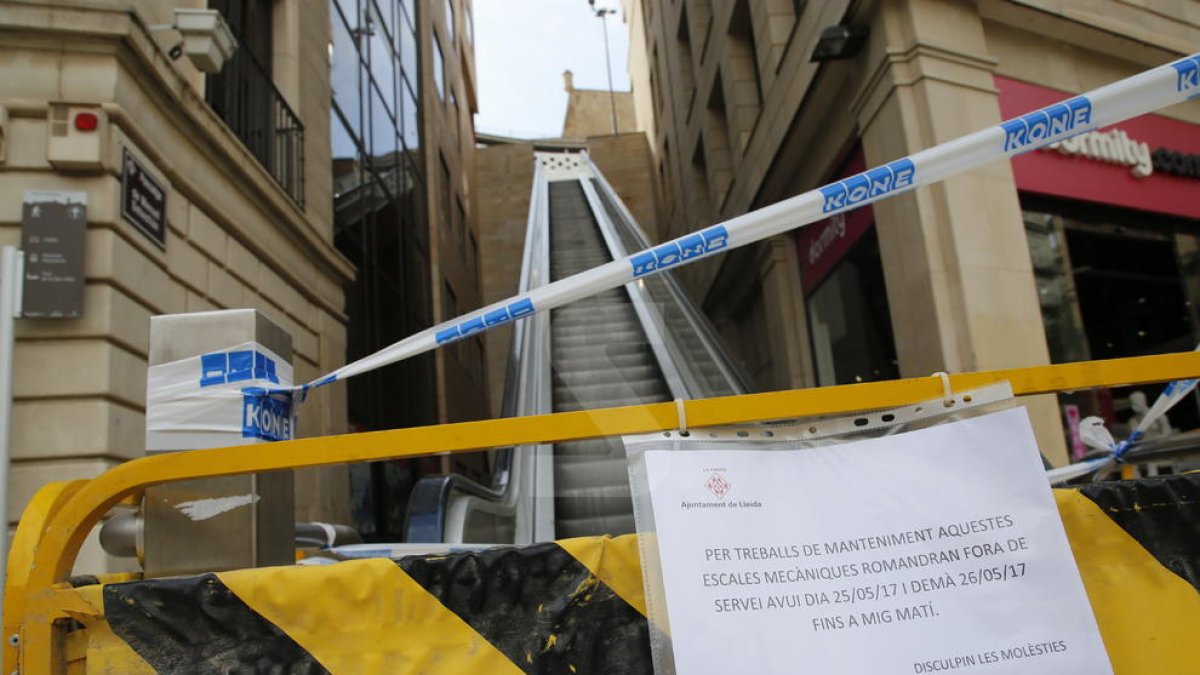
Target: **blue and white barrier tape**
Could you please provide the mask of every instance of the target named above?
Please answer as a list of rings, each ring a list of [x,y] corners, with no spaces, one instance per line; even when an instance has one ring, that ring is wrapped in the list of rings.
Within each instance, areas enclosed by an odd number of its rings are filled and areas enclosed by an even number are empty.
[[[1092,459],[1047,471],[1046,475],[1051,484],[1060,483],[1098,471],[1114,464],[1124,463],[1124,457],[1145,435],[1147,431],[1177,403],[1194,390],[1200,380],[1194,379],[1184,379],[1170,382],[1128,437],[1113,446],[1109,455]],[[1194,351],[1200,351],[1199,344]]]
[[[486,307],[415,334],[295,389],[305,393],[308,389],[357,375],[424,353],[443,345],[539,312],[543,312],[628,283],[640,277],[691,262],[821,220],[835,214],[929,184],[988,163],[1027,152],[1071,136],[1200,96],[1200,54],[1145,72],[897,160],[701,230]]]

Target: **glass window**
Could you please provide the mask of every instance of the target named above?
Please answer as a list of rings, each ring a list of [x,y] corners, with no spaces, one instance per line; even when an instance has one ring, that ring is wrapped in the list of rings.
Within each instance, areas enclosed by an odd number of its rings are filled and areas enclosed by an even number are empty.
[[[414,80],[418,78],[419,71],[418,64],[418,53],[415,32],[407,28],[403,28],[398,35],[400,62],[401,69],[405,75]]]
[[[451,0],[445,0],[445,18],[447,35],[452,45],[454,43],[455,37],[455,13]]]
[[[359,76],[360,70],[359,56],[356,43],[351,33],[338,12],[334,11],[332,16],[333,38],[331,46],[331,83],[334,99],[356,137],[362,137],[361,109]]]
[[[407,80],[403,78],[401,89],[401,111],[403,140],[406,150],[413,152],[419,150],[420,144],[420,134],[419,109],[411,85]]]
[[[362,181],[359,175],[359,148],[357,142],[351,134],[341,116],[335,109],[330,117],[331,144],[332,148],[334,193],[335,201],[340,195],[352,193]]]
[[[379,166],[387,166],[390,161],[394,163],[396,148],[395,123],[383,103],[378,90],[372,86],[371,91],[371,127],[372,131],[370,148],[375,164]]]
[[[421,132],[418,102],[421,89],[418,48],[414,32],[416,3],[411,0],[329,0],[332,32],[329,48],[332,88],[330,131],[332,158],[335,245],[359,268],[357,278],[346,286],[347,359],[358,358],[423,329],[433,321],[435,284],[429,262],[430,223],[440,208],[428,204],[420,154]],[[437,378],[432,354],[416,357],[390,369],[357,377],[347,391],[350,423],[363,430],[436,423]],[[351,478],[358,523],[362,532],[390,540],[399,539],[409,487],[425,471],[392,462],[367,464]],[[453,294],[442,301],[457,306]]]
[[[475,40],[473,18],[473,13],[470,5],[466,4],[464,7],[466,28],[468,41],[473,44]]]
[[[357,141],[346,126],[340,114],[335,110],[330,117],[332,156],[335,160],[343,159],[356,160],[358,153]],[[335,170],[335,180],[337,174]]]
[[[411,30],[415,29],[416,17],[416,9],[414,0],[401,0],[401,7],[403,11],[404,19],[408,22],[410,31]]]
[[[1057,363],[1191,350],[1198,339],[1194,286],[1197,273],[1189,252],[1195,250],[1194,222],[1140,212],[1023,196],[1025,228],[1051,361]],[[1157,385],[1079,391],[1058,394],[1073,458],[1080,458],[1086,450],[1074,425],[1082,416],[1099,415],[1118,439],[1130,434],[1139,405],[1134,401],[1144,394],[1151,402],[1163,388]],[[1178,430],[1200,427],[1200,409],[1194,396],[1191,403],[1176,405],[1168,415],[1170,426]]]
[[[382,94],[383,101],[389,111],[394,110],[395,102],[395,61],[386,36],[381,27],[377,24],[371,33],[369,39],[370,61],[370,67],[372,78]]]
[[[376,28],[381,24],[388,35],[395,35],[395,26],[393,12],[395,3],[390,0],[373,0],[373,5],[372,9],[375,17],[378,19]]]
[[[1063,227],[1061,219],[1045,213],[1026,211],[1024,215],[1025,227],[1051,361],[1057,363],[1089,360],[1081,316],[1078,309],[1074,281],[1070,274]]]
[[[433,74],[439,98],[445,100],[445,82],[443,54],[440,43],[436,35],[433,37],[433,56],[434,60],[433,67]]]
[[[341,13],[348,19],[355,20],[358,15],[358,7],[357,0],[331,0],[331,16],[335,16],[335,6],[340,9]]]
[[[896,379],[899,374],[877,236],[873,226],[853,246],[808,299],[808,314],[819,386]]]

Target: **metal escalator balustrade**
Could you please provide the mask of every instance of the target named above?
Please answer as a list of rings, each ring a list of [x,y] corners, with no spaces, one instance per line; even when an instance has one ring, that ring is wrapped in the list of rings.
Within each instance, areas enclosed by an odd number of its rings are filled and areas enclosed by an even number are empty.
[[[745,376],[722,349],[718,337],[669,272],[597,294],[515,324],[502,412],[507,416],[583,410],[750,392]],[[456,476],[428,478],[416,487],[409,511],[408,541],[462,543],[524,543],[577,536],[628,533],[635,529],[622,439],[614,437],[495,451],[496,474],[489,488]],[[596,267],[648,246],[649,240],[586,153],[537,153],[520,287],[522,292]]]

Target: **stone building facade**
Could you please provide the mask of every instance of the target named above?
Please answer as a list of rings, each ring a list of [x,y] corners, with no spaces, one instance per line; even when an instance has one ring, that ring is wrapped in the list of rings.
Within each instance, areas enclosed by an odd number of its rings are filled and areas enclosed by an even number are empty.
[[[588,90],[574,88],[572,72],[568,70],[563,73],[565,91],[569,95],[561,138],[581,140],[593,136],[613,135],[638,131],[632,92],[626,91]]]
[[[0,2],[0,105],[6,112],[0,178],[0,241],[19,246],[23,192],[31,189],[86,193],[85,298],[82,319],[19,319],[16,352],[9,517],[14,523],[31,494],[46,481],[91,477],[144,451],[148,326],[150,315],[248,307],[258,308],[292,335],[296,380],[305,381],[344,363],[346,344],[343,286],[354,277],[354,267],[333,247],[330,167],[328,66],[324,51],[302,46],[329,43],[329,18],[325,6],[283,1],[266,4],[260,41],[245,39],[219,80],[199,72],[186,56],[172,59],[174,8],[204,6],[197,2],[110,2],[82,0],[56,3]],[[160,242],[121,215],[122,153],[129,153],[166,188],[166,229]],[[345,470],[300,472],[297,476],[297,516],[303,519],[348,517]],[[47,140],[66,132],[56,125],[55,112],[65,107],[71,116],[81,111],[97,115],[96,136],[99,148],[81,164],[58,163]],[[303,436],[345,432],[345,391],[330,387],[305,406],[299,429]],[[218,100],[216,92],[225,85],[253,88],[255,102]],[[81,560],[90,569],[100,569],[97,549],[89,547]],[[265,152],[249,138],[274,133],[274,146]],[[248,9],[241,3],[223,3],[228,12]],[[303,162],[282,162],[284,152]]]
[[[473,11],[470,0],[335,0],[175,0],[171,2],[82,0],[52,3],[12,0],[0,4],[0,243],[19,245],[25,191],[72,191],[86,194],[85,299],[82,319],[23,319],[18,322],[9,520],[15,522],[29,497],[46,481],[90,477],[144,452],[148,325],[151,315],[246,307],[257,308],[293,335],[295,380],[301,383],[479,304],[477,210],[472,188],[475,96]],[[315,390],[301,409],[299,435],[310,436],[484,417],[488,408],[483,343],[475,340],[386,371]],[[396,537],[402,521],[408,486],[422,474],[463,468],[432,462],[297,472],[296,519],[353,523],[369,536]],[[219,9],[240,43],[220,74],[205,74],[177,50],[176,9]],[[127,154],[165,188],[165,226],[161,238],[147,234],[121,213],[122,158]],[[66,131],[99,148],[83,161],[63,162],[51,140]],[[81,111],[99,121],[95,130],[65,129]],[[89,543],[80,567],[104,569],[98,548]]]
[[[1200,147],[1200,103],[1190,102],[1132,122],[1162,136],[1159,173],[1138,183],[1125,168],[1087,165],[1088,157],[1046,154],[996,163],[884,201],[838,220],[822,222],[681,270],[690,288],[763,389],[802,387],[1188,349],[1200,336],[1191,296],[1195,283],[1193,231],[1200,232],[1198,182],[1181,172]],[[624,7],[632,36],[630,62],[639,126],[649,135],[666,239],[793,196],[834,179],[964,135],[1030,109],[1180,58],[1200,45],[1200,11],[1195,3],[1070,0],[889,0],[806,2],[786,0],[626,0]],[[1043,397],[1028,404],[1044,450],[1057,463],[1078,449],[1069,425],[1082,414],[1101,414],[1119,431],[1130,415],[1129,391],[1117,390],[1081,396]],[[840,59],[820,62],[811,59],[823,29],[840,25],[866,31],[865,44]],[[1102,299],[1130,291],[1112,280],[1135,277],[1146,288],[1118,308],[1129,318],[1105,317]],[[1131,236],[1159,263],[1137,271],[1104,251],[1130,246]],[[1163,299],[1159,311],[1137,313],[1138,298]],[[1127,335],[1112,327],[1136,322]],[[1082,173],[1113,170],[1093,180]],[[1169,326],[1156,315],[1179,317]]]

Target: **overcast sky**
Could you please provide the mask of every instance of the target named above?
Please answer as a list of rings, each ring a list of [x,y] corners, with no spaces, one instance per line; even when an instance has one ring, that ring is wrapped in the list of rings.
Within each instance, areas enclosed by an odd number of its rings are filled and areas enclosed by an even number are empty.
[[[568,99],[563,86],[562,71],[573,70],[575,88],[607,90],[602,25],[585,0],[475,0],[475,51],[478,74],[479,112],[476,116],[476,131],[529,138],[560,136]],[[618,0],[597,0],[598,6],[618,9],[617,13],[607,17],[614,87],[618,91],[630,91],[627,69],[628,30],[622,19]]]

